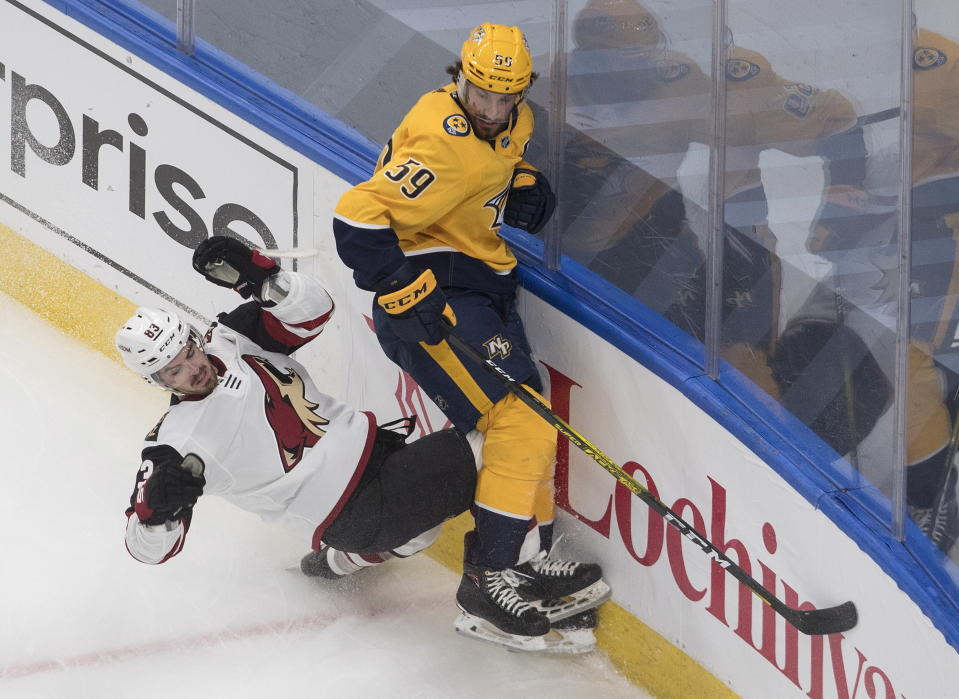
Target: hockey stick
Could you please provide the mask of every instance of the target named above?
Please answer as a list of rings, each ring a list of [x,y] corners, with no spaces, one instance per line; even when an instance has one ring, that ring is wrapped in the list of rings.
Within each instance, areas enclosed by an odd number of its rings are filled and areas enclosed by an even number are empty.
[[[256,252],[268,257],[275,259],[294,259],[311,257],[319,254],[319,250],[312,248],[305,248],[275,249],[256,248]]]
[[[864,126],[889,120],[899,117],[901,111],[899,107],[893,107],[887,109],[860,116],[857,120],[856,126]]]
[[[810,635],[822,635],[847,631],[855,626],[858,619],[856,606],[850,601],[831,608],[806,610],[791,608],[782,602],[703,536],[627,473],[616,463],[574,429],[533,394],[492,361],[484,357],[475,349],[452,332],[447,339],[450,344],[499,379],[504,386],[556,429],[564,437],[589,456],[711,558],[716,564],[725,569],[764,602],[801,632]]]

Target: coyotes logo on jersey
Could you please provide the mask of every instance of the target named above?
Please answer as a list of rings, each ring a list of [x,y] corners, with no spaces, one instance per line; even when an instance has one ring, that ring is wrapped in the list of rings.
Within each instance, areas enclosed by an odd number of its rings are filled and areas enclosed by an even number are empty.
[[[260,379],[265,389],[265,415],[277,441],[279,454],[285,473],[293,469],[303,457],[306,449],[315,445],[327,432],[322,427],[329,424],[329,420],[313,412],[319,405],[305,398],[305,387],[302,379],[292,368],[282,371],[262,357],[251,355],[242,356]]]

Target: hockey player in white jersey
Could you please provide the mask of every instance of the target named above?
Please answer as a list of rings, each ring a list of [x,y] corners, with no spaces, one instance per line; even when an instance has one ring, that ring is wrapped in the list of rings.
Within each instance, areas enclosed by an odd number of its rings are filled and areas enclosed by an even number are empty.
[[[282,270],[274,262],[230,237],[216,236],[199,245],[193,259],[194,268],[214,284],[233,288],[251,301],[221,315],[203,335],[172,311],[143,307],[117,332],[116,345],[126,364],[152,384],[173,392],[170,409],[145,438],[141,466],[127,513],[126,545],[131,555],[144,563],[161,564],[182,551],[199,496],[215,494],[266,519],[284,524],[314,549],[300,561],[306,575],[333,578],[423,550],[435,540],[442,522],[471,508],[477,483],[475,452],[459,430],[443,430],[406,444],[413,425],[408,422],[405,435],[378,425],[372,413],[358,411],[317,390],[306,369],[289,355],[321,333],[333,311],[333,301],[320,284],[308,276]],[[534,608],[555,623],[548,637],[515,642],[507,636],[483,639],[525,650],[584,652],[594,648],[595,607],[606,598],[571,592],[569,566],[546,562],[538,575],[529,561],[510,572],[520,593],[514,604]],[[540,547],[536,527],[528,533],[530,556]]]
[[[378,426],[374,414],[358,411],[319,391],[306,369],[289,355],[320,334],[333,312],[333,301],[324,288],[309,276],[281,270],[276,263],[229,237],[216,236],[198,246],[193,267],[215,284],[234,288],[250,301],[219,317],[203,335],[172,311],[143,307],[116,333],[116,345],[126,364],[150,383],[173,392],[169,410],[146,437],[136,484],[127,513],[126,547],[135,559],[152,564],[163,563],[182,551],[199,495],[217,495],[269,521],[281,522],[313,549],[300,564],[306,574],[333,577],[398,556],[410,556],[433,542],[443,521],[470,508],[475,490],[476,466],[471,448],[460,431],[444,430],[405,445],[406,435]]]

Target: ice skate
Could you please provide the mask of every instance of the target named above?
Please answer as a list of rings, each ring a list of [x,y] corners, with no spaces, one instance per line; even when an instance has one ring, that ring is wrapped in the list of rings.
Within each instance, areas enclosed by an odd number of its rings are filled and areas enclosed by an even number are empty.
[[[517,651],[552,653],[581,653],[591,651],[595,646],[595,639],[590,628],[566,632],[550,628],[549,619],[517,594],[518,575],[513,570],[495,571],[466,563],[462,580],[456,596],[461,613],[455,623],[456,630],[462,634]]]
[[[303,574],[309,577],[317,577],[330,580],[335,580],[341,578],[342,574],[335,572],[331,567],[328,558],[328,554],[330,550],[328,546],[321,544],[319,551],[312,551],[304,556],[301,560],[300,565],[300,569]]]
[[[344,578],[364,569],[379,565],[393,557],[392,553],[368,554],[356,554],[340,551],[321,543],[319,550],[311,552],[302,558],[300,564],[300,569],[303,574],[309,577],[317,577],[329,580],[336,580]]]
[[[599,616],[596,608],[592,608],[574,614],[570,616],[551,622],[551,628],[561,631],[565,634],[572,631],[587,630],[595,629],[598,625],[599,621]]]
[[[956,485],[957,469],[953,465],[947,475],[944,491],[932,507],[924,508],[909,506],[908,510],[911,517],[923,532],[937,548],[948,555],[956,540],[959,535],[959,506],[956,499]]]
[[[556,623],[592,609],[606,601],[611,595],[610,587],[602,579],[602,571],[599,565],[552,558],[542,550],[535,558],[514,568],[519,580],[517,590],[521,597],[539,611],[545,614],[555,628]]]

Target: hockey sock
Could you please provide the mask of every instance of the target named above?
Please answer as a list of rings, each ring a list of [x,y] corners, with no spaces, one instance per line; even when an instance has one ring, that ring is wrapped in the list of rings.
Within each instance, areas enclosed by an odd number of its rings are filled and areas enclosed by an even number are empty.
[[[916,464],[907,467],[907,501],[910,506],[921,508],[931,507],[938,493],[938,489],[942,480],[943,472],[946,466],[945,460],[948,449],[943,448],[927,459]]]

